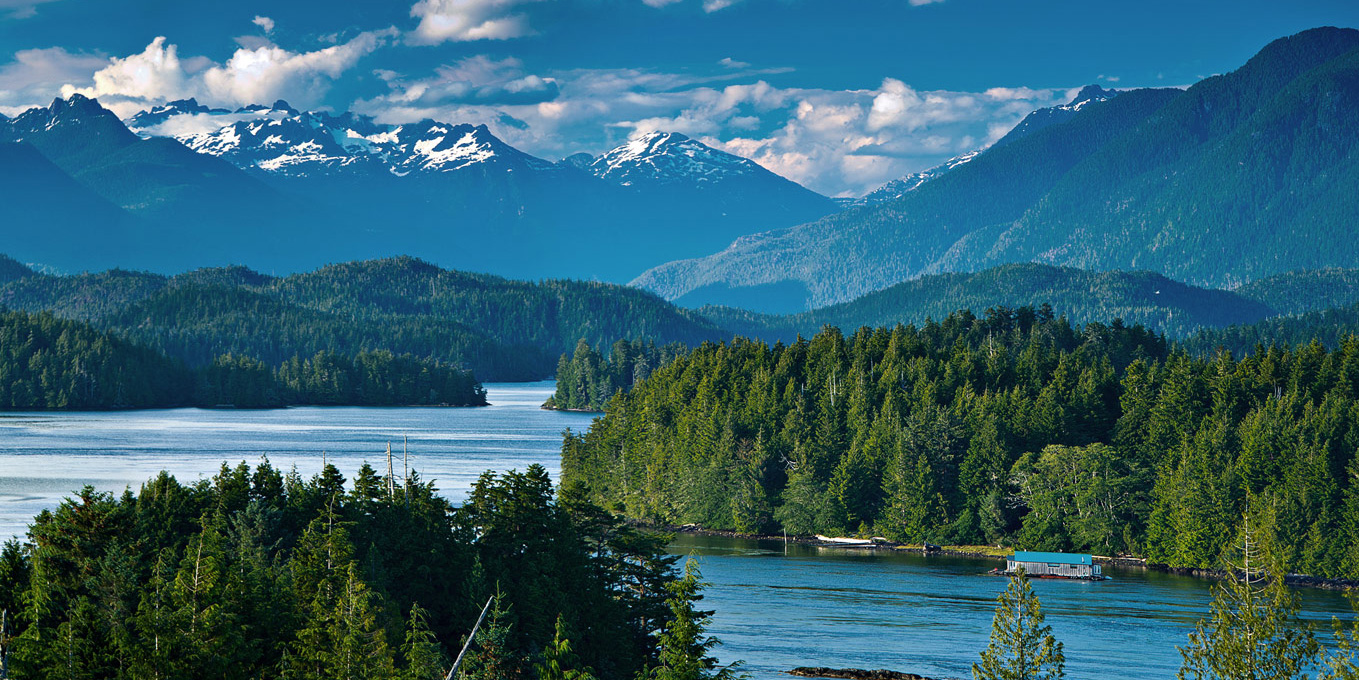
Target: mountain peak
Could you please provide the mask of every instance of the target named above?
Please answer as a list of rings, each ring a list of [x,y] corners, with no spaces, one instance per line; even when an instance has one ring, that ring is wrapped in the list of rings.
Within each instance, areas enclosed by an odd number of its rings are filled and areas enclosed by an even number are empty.
[[[1078,106],[1086,102],[1097,100],[1102,101],[1114,97],[1119,93],[1116,90],[1106,89],[1097,84],[1090,84],[1082,88],[1078,93],[1066,106]]]
[[[633,137],[623,144],[599,156],[589,167],[591,173],[627,186],[637,182],[664,183],[691,182],[714,182],[737,176],[747,176],[769,172],[752,161],[708,146],[683,134],[674,132],[652,131]]]

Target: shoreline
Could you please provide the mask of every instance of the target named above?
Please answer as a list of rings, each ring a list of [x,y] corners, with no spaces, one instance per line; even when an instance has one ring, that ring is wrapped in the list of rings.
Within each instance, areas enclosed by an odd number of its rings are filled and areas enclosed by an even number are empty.
[[[874,540],[870,543],[846,543],[823,540],[815,536],[749,534],[734,531],[709,529],[695,525],[663,525],[629,520],[633,525],[669,533],[754,540],[785,541],[806,546],[850,550],[891,551],[1003,561],[1013,550],[1009,548],[994,548],[978,546],[932,546],[908,544],[884,540]],[[1211,580],[1222,580],[1226,575],[1225,571],[1185,567],[1180,567],[1148,562],[1145,558],[1126,556],[1096,556],[1092,557],[1099,564],[1127,568],[1138,568],[1164,573]],[[1359,588],[1359,579],[1324,578],[1303,574],[1287,574],[1284,582],[1291,587],[1339,591]]]

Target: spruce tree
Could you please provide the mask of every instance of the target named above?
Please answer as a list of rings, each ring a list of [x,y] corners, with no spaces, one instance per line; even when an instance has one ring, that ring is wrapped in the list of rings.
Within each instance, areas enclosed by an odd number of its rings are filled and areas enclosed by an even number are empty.
[[[554,638],[544,648],[541,661],[533,666],[537,680],[595,680],[594,672],[587,668],[582,668],[578,658],[572,649],[567,624],[560,614],[556,621]]]
[[[734,680],[739,677],[733,665],[717,669],[718,660],[708,653],[721,642],[716,637],[703,635],[713,612],[696,610],[693,604],[702,598],[700,591],[703,585],[696,559],[686,561],[684,577],[668,585],[670,595],[668,602],[672,617],[662,630],[659,641],[659,664],[643,674],[643,679],[656,680]]]
[[[444,669],[450,665],[444,652],[428,624],[427,613],[417,602],[411,606],[406,628],[405,639],[401,652],[405,662],[405,669],[401,676],[402,680],[442,680],[445,676]]]
[[[1042,611],[1040,603],[1021,566],[1012,576],[1004,592],[999,596],[989,645],[981,654],[981,663],[972,666],[974,680],[1057,680],[1063,678],[1065,660],[1062,643],[1055,639]]]
[[[1298,599],[1286,586],[1279,560],[1271,553],[1273,541],[1261,537],[1248,519],[1244,529],[1239,561],[1229,564],[1228,573],[1218,588],[1209,619],[1200,621],[1189,637],[1189,645],[1180,649],[1184,660],[1178,678],[1197,680],[1283,680],[1306,677],[1304,672],[1320,652],[1311,630],[1298,621]]]

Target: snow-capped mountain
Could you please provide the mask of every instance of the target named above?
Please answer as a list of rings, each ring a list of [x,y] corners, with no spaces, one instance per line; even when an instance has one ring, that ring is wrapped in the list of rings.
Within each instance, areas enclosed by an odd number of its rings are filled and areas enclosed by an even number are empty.
[[[1066,104],[1034,110],[993,146],[1001,146],[1052,125],[1064,122],[1092,103],[1105,101],[1118,95],[1118,91],[1106,89],[1094,84],[1082,88],[1074,98]],[[859,198],[838,199],[838,203],[844,208],[872,205],[896,199],[918,188],[925,183],[939,177],[951,170],[976,158],[985,149],[977,149],[955,157],[937,166],[891,181]]]
[[[1072,100],[1067,104],[1039,109],[1030,113],[994,146],[1001,146],[1055,124],[1065,122],[1086,107],[1094,103],[1106,101],[1118,95],[1119,91],[1106,89],[1093,84],[1083,87]]]
[[[659,184],[687,183],[712,184],[732,179],[767,175],[774,176],[771,172],[751,160],[715,149],[679,133],[667,132],[651,132],[634,138],[596,158],[589,166],[589,171],[598,177],[626,186],[642,183]]]
[[[139,114],[127,120],[129,127],[142,134],[152,134],[175,115],[203,115],[220,119],[225,125],[210,131],[179,135],[174,138],[196,152],[222,158],[239,167],[285,177],[307,177],[380,173],[403,176],[413,173],[442,173],[490,164],[509,172],[517,170],[552,170],[555,164],[519,151],[494,136],[485,125],[451,124],[428,120],[401,126],[380,125],[365,115],[299,111],[281,100],[270,106],[250,106],[231,112],[207,109],[188,99]]]
[[[957,167],[967,163],[977,157],[983,151],[979,149],[962,154],[934,167],[893,180],[859,198],[844,200],[840,203],[845,207],[872,205],[896,199],[918,188],[927,182],[937,178]]]

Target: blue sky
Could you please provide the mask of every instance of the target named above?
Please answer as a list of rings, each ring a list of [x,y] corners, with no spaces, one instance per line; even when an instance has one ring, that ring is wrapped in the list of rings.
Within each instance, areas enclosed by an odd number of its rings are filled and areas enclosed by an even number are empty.
[[[994,141],[1031,109],[1065,101],[1076,88],[1092,82],[1116,88],[1181,86],[1237,67],[1272,39],[1320,25],[1359,26],[1359,2],[1340,0],[1196,2],[1019,2],[1011,0],[387,0],[381,2],[118,0],[0,0],[0,112],[12,114],[70,92],[90,94],[122,114],[191,95],[206,103],[231,108],[283,98],[300,107],[358,111],[394,124],[430,117],[451,122],[485,122],[510,144],[553,159],[579,151],[599,153],[641,130],[676,130],[744,156],[826,194],[854,194]],[[206,122],[185,119],[163,131],[183,134]]]

